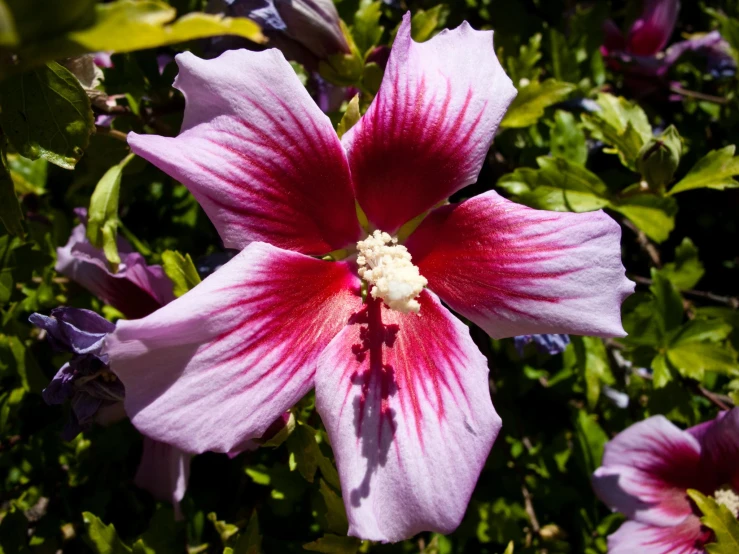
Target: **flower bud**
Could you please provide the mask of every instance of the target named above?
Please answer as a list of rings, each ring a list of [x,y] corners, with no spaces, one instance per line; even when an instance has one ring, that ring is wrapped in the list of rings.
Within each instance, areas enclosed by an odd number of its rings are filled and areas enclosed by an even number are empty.
[[[682,151],[681,138],[674,126],[669,126],[659,137],[655,137],[646,142],[637,156],[636,167],[650,187],[654,189],[661,189],[671,181],[679,163]]]

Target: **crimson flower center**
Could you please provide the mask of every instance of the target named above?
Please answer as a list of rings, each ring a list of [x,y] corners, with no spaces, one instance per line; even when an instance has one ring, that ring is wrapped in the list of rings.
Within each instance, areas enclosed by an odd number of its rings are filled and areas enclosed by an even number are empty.
[[[370,288],[369,292],[373,298],[381,298],[389,308],[404,313],[418,313],[420,309],[420,304],[416,299],[428,282],[420,273],[418,267],[413,264],[411,255],[405,246],[398,244],[398,237],[392,237],[388,233],[376,230],[365,239],[357,243],[358,255],[357,259],[359,276],[366,281]]]

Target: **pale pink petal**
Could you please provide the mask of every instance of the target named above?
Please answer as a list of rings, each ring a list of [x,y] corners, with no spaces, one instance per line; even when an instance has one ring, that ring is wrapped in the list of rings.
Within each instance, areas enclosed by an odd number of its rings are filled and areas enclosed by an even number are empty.
[[[106,351],[112,368],[126,388],[125,407],[133,423],[143,434],[193,453],[206,451],[231,452],[246,449],[249,440],[262,436],[273,422],[313,387],[316,358],[361,305],[358,289],[358,279],[344,262],[331,263],[273,247],[264,243],[253,243],[191,291],[144,319],[119,322],[115,332],[106,339]]]
[[[632,54],[643,56],[653,56],[662,50],[666,45],[674,30],[679,10],[679,0],[646,0],[644,12],[640,18],[635,21],[630,30],[627,39],[627,51]]]
[[[381,88],[366,114],[342,139],[348,154],[358,201],[371,222],[379,229],[392,233],[402,224],[429,209],[461,188],[475,182],[497,128],[516,91],[497,59],[493,44],[493,33],[475,31],[465,21],[458,29],[443,31],[427,42],[419,44],[412,41],[410,15],[406,14],[396,36]]]
[[[143,442],[143,450],[141,460],[134,481],[137,486],[149,492],[155,499],[172,503],[179,516],[179,503],[185,494],[189,478],[190,466],[192,455],[182,451],[173,446],[144,437]]]
[[[316,378],[316,406],[327,429],[337,462],[348,519],[350,535],[377,541],[400,541],[424,530],[449,533],[459,525],[486,458],[502,424],[490,400],[487,362],[470,338],[468,328],[449,313],[432,293],[425,291],[420,296],[420,314],[400,314],[371,299],[366,309],[333,340],[319,360]]]
[[[698,517],[691,515],[682,523],[676,526],[660,527],[633,521],[627,521],[614,533],[608,537],[608,554],[705,554],[704,545],[711,540],[711,533],[701,527]]]
[[[239,50],[227,51],[216,59],[204,60],[186,52],[176,57],[180,71],[174,86],[183,92],[187,103],[181,134],[175,138],[131,133],[128,140],[132,150],[187,186],[213,221],[227,248],[241,249],[252,241],[264,241],[280,247],[310,254],[323,254],[358,241],[359,230],[349,171],[344,152],[329,120],[316,105],[280,52],[272,49],[261,52]]]
[[[732,485],[735,490],[739,490],[739,408],[735,407],[717,418],[710,427],[706,427],[700,438],[702,447],[702,466],[706,472],[714,477],[715,481],[714,490],[726,485]]]
[[[87,240],[85,225],[81,224],[74,228],[66,245],[57,249],[56,271],[68,277],[108,304],[116,308],[129,318],[143,317],[154,311],[174,298],[172,282],[159,265],[147,265],[144,257],[133,251],[128,243],[119,237],[119,247],[121,262],[117,273],[112,273],[101,249],[95,247]]]
[[[704,490],[704,480],[700,472],[700,443],[689,433],[679,429],[662,416],[654,416],[629,427],[607,443],[602,465],[593,475],[593,483],[596,493],[607,505],[632,519],[655,525],[677,525],[693,512],[686,492],[688,488]]]
[[[406,244],[429,287],[453,309],[473,321],[495,338],[534,334],[563,333],[599,336],[624,336],[619,308],[624,298],[633,292],[634,284],[626,278],[621,260],[619,225],[602,211],[583,213],[567,213],[539,211],[509,201],[491,191],[456,205],[447,205],[432,212],[409,238]]]

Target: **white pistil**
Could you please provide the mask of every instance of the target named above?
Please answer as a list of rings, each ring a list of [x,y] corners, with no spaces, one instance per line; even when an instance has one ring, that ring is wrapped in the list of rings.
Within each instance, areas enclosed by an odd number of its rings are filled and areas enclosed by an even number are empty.
[[[410,254],[404,246],[397,244],[397,238],[392,237],[387,233],[376,230],[364,240],[357,243],[358,253],[357,262],[359,267],[358,273],[371,287],[370,293],[373,298],[381,298],[388,307],[402,313],[419,313],[420,305],[416,299],[427,284],[427,280],[421,276],[417,267],[412,263]]]
[[[734,515],[735,517],[739,517],[739,495],[729,486],[725,486],[715,491],[713,496],[718,504],[726,506]]]

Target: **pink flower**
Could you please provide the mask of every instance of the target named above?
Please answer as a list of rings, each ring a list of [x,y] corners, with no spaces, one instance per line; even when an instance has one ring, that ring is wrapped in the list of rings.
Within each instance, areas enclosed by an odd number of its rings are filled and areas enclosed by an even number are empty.
[[[458,526],[501,423],[490,399],[487,362],[470,338],[468,328],[442,305],[441,300],[497,338],[539,333],[569,333],[621,337],[620,303],[633,289],[620,261],[620,227],[602,212],[578,214],[538,211],[514,204],[492,191],[456,205],[442,205],[451,194],[476,180],[496,130],[516,91],[495,57],[491,32],[474,32],[467,23],[420,45],[411,41],[409,14],[398,31],[380,92],[362,119],[339,141],[328,118],[319,110],[279,51],[230,51],[209,62],[187,53],[177,56],[180,71],[175,84],[188,100],[182,131],[178,138],[129,134],[131,148],[192,190],[228,246],[243,251],[190,292],[142,320],[121,322],[105,343],[113,368],[126,386],[126,410],[141,432],[191,452],[239,450],[245,442],[261,435],[273,420],[315,387],[316,403],[336,456],[352,536],[394,542],[426,529],[447,533]],[[417,230],[405,223],[427,213]]]
[[[739,516],[739,408],[735,408],[711,421],[682,431],[662,416],[655,416],[633,425],[619,434],[607,444],[602,465],[594,474],[593,482],[596,493],[607,505],[630,518],[608,540],[610,554],[701,554],[706,552],[704,545],[716,540],[711,531],[701,526],[699,514],[686,493],[687,489],[694,489],[712,496]]]
[[[717,31],[712,32],[675,43],[666,49],[668,42],[674,31],[680,6],[679,0],[645,0],[644,9],[640,17],[633,22],[626,36],[621,31],[614,21],[609,19],[603,24],[604,40],[601,51],[612,69],[626,73],[626,84],[643,96],[656,90],[672,65],[684,54],[691,51],[700,52],[706,57],[709,71],[717,77],[726,74],[733,74],[736,65],[728,54],[728,45]]]
[[[680,6],[678,0],[644,0],[644,9],[640,17],[634,21],[625,38],[620,30],[612,20],[607,20],[604,26],[605,39],[604,46],[605,52],[621,51],[636,56],[654,56],[665,48],[674,30]]]
[[[57,249],[56,271],[68,277],[88,290],[94,295],[120,311],[129,318],[143,317],[174,299],[173,284],[159,265],[147,265],[142,255],[134,251],[129,243],[123,238],[118,238],[118,246],[122,261],[117,273],[112,273],[102,250],[93,246],[86,237],[87,211],[79,207],[76,212],[82,223],[74,228],[66,245]]]

